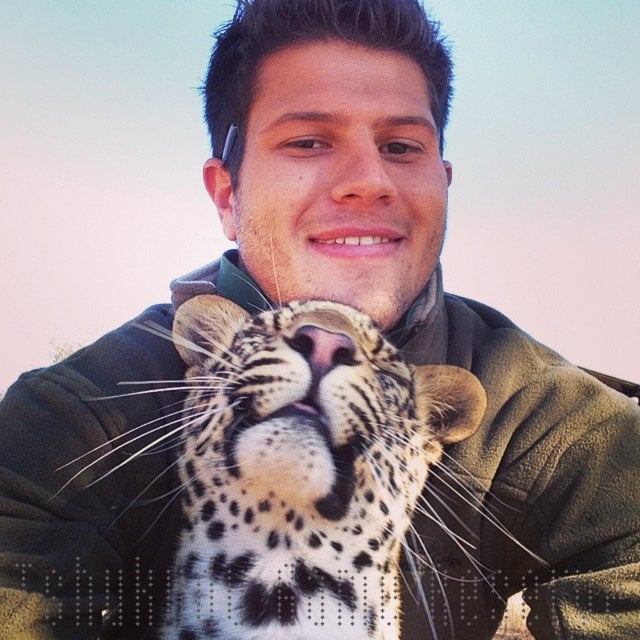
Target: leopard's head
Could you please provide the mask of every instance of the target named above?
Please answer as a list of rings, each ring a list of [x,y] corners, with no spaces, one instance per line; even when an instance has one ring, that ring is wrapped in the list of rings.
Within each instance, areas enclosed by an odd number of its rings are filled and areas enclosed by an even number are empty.
[[[344,559],[348,550],[353,565],[375,563],[378,551],[388,554],[408,524],[431,464],[438,462],[443,445],[464,439],[476,430],[485,408],[485,394],[476,378],[465,370],[448,366],[415,366],[407,363],[367,316],[345,305],[323,301],[295,302],[252,316],[230,301],[217,296],[198,296],[182,304],[174,321],[174,342],[187,367],[187,379],[192,387],[186,406],[182,470],[193,521],[207,520],[218,538],[231,528],[243,533],[263,528],[266,549],[276,541],[316,548],[323,546]],[[369,541],[365,555],[361,544],[345,543],[344,537]],[[340,541],[330,530],[343,532]]]

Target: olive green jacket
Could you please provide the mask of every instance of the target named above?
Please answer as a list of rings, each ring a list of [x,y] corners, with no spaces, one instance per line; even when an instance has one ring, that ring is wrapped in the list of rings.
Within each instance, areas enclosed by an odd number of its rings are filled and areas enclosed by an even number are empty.
[[[480,429],[470,439],[448,448],[444,466],[430,478],[424,494],[431,514],[416,516],[418,567],[429,613],[410,578],[404,597],[403,639],[482,639],[492,637],[504,610],[504,599],[523,588],[531,611],[528,624],[538,640],[640,638],[640,410],[634,401],[610,389],[531,338],[494,309],[442,292],[438,273],[392,337],[415,363],[450,363],[470,369],[480,379],[488,394],[488,408]],[[0,407],[0,640],[120,638],[151,639],[162,615],[179,513],[170,438],[120,469],[119,463],[178,426],[183,366],[170,341],[158,335],[158,328],[171,329],[173,306],[160,304],[53,367],[24,374],[9,390]],[[216,290],[251,309],[265,305],[261,297],[226,259],[173,285],[174,305],[193,295]],[[155,333],[140,327],[153,322]],[[133,429],[138,429],[124,440],[120,435]]]

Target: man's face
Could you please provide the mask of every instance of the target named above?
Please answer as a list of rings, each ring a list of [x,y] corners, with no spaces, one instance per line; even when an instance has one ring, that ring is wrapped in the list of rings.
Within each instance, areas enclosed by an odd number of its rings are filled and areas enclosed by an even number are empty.
[[[375,50],[338,41],[327,41],[291,46],[266,57],[258,72],[256,89],[247,124],[246,142],[237,189],[233,192],[225,170],[214,159],[205,165],[205,182],[218,207],[226,237],[237,241],[243,266],[273,302],[318,298],[350,304],[370,315],[383,329],[392,326],[410,305],[433,272],[442,248],[451,166],[440,158],[437,133],[430,110],[426,82],[419,66],[404,54]]]

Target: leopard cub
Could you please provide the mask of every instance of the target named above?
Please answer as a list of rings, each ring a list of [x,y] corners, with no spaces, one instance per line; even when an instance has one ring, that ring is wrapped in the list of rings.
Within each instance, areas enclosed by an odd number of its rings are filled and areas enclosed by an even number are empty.
[[[344,305],[322,301],[294,302],[252,317],[230,301],[216,296],[197,296],[178,308],[174,324],[174,344],[187,365],[187,382],[192,388],[184,406],[184,428],[178,463],[183,495],[184,524],[174,566],[174,580],[162,637],[168,639],[223,638],[227,640],[319,640],[338,636],[344,640],[398,640],[400,632],[399,553],[431,464],[437,464],[444,444],[458,441],[474,433],[485,409],[485,394],[474,375],[451,366],[415,366],[407,363],[366,316]]]

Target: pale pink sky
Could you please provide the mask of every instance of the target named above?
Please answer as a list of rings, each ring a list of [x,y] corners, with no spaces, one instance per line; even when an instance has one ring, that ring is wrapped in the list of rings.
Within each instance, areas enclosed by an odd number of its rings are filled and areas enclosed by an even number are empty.
[[[1,127],[0,132],[0,263],[4,309],[0,322],[4,347],[0,367],[0,391],[22,370],[47,364],[54,353],[51,344],[84,343],[121,324],[151,303],[168,301],[168,280],[215,258],[225,246],[214,211],[201,184],[201,166],[209,153],[197,87],[205,70],[213,27],[231,12],[229,6],[196,1],[185,8],[166,2],[142,6],[119,2],[107,6],[96,1],[57,3],[10,0],[0,30]],[[453,42],[457,66],[456,94],[445,156],[454,163],[448,243],[444,255],[446,288],[494,305],[532,334],[577,363],[640,381],[640,305],[638,301],[640,217],[640,77],[638,73],[640,10],[634,1],[572,10],[555,2],[488,3],[449,3],[441,0],[430,3]]]

